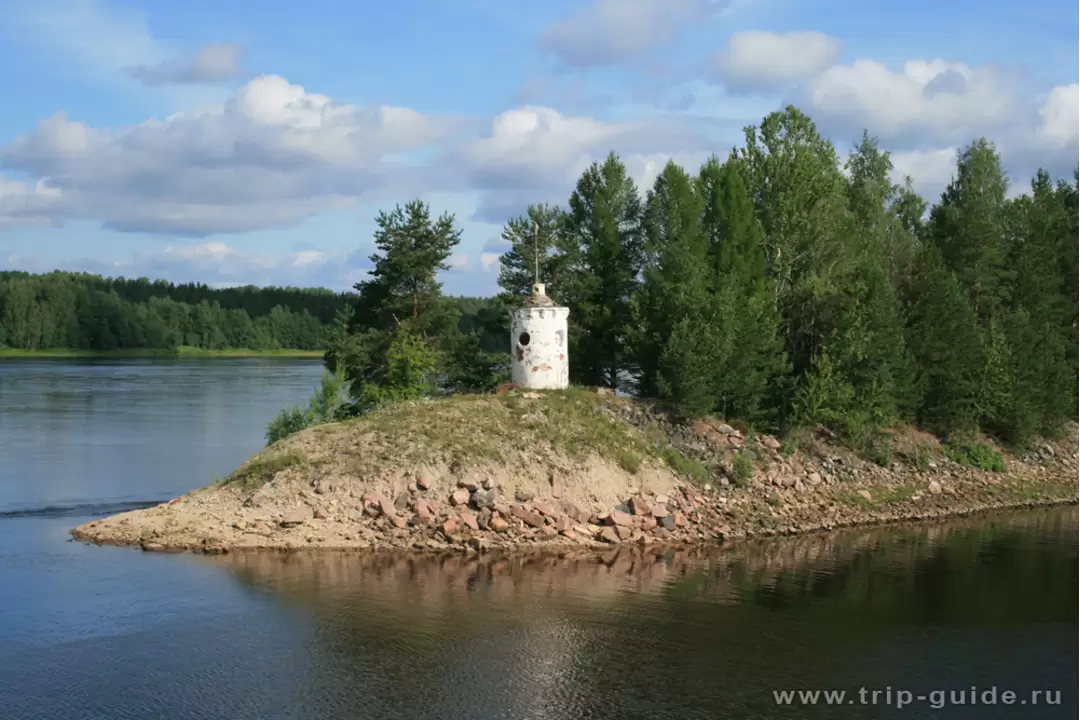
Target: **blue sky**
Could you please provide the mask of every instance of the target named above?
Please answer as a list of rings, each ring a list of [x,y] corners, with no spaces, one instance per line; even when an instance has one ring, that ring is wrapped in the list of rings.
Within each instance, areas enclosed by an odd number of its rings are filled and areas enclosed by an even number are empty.
[[[644,190],[669,157],[693,169],[712,152],[723,153],[741,141],[742,127],[791,102],[807,112],[843,154],[865,127],[893,153],[896,179],[909,174],[925,197],[934,199],[949,179],[957,148],[981,134],[995,140],[1018,193],[1037,166],[1068,177],[1077,161],[1078,91],[1077,5],[1067,0],[1031,0],[1025,3],[909,0],[575,0],[402,0],[396,4],[331,0],[242,2],[102,0],[5,0],[0,6],[0,83],[8,100],[0,117],[0,269],[65,269],[223,284],[321,285],[343,290],[364,277],[377,210],[417,197],[456,215],[464,237],[443,282],[456,295],[494,292],[502,223],[534,201],[564,202],[580,170],[614,148]]]

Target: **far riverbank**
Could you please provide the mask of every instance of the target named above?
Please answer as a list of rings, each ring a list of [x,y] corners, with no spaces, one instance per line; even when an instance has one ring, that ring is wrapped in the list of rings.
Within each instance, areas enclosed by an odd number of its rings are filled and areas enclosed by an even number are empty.
[[[0,348],[0,359],[73,359],[122,358],[144,359],[149,358],[183,358],[187,357],[202,358],[280,358],[319,359],[323,357],[324,350],[283,349],[257,350],[242,348],[210,349],[188,346],[181,346],[175,349],[160,349],[142,348],[107,350],[75,349],[60,348],[32,350],[13,348]]]

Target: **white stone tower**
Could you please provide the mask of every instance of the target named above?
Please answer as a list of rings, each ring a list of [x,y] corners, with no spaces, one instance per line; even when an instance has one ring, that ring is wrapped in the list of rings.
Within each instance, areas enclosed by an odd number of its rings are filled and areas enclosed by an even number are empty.
[[[546,295],[544,284],[534,283],[531,295],[521,307],[511,312],[511,344],[512,380],[515,385],[524,389],[565,389],[569,386],[568,335],[568,308],[558,306]]]

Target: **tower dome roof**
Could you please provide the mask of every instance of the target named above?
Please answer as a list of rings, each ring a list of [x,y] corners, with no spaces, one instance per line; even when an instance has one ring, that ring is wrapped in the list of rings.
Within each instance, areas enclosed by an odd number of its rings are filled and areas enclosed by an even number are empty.
[[[527,307],[551,307],[555,306],[555,302],[547,295],[544,283],[535,283],[532,287],[532,294],[526,298],[523,305]]]

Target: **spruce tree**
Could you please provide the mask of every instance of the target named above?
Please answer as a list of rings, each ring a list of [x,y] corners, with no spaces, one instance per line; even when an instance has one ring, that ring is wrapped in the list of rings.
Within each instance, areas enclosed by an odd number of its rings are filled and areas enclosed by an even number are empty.
[[[722,165],[714,156],[699,171],[698,184],[704,201],[703,232],[708,241],[716,336],[714,343],[720,351],[714,370],[717,410],[725,416],[738,418],[768,427],[776,427],[781,421],[788,405],[789,367],[783,341],[773,282],[766,276],[765,237],[755,212],[740,160],[733,155]]]
[[[708,342],[689,337],[689,327],[683,330],[678,349],[667,364],[661,363],[675,328],[674,320],[684,321],[695,327],[699,335],[711,333],[714,327],[710,314],[709,280],[706,241],[701,228],[702,201],[694,180],[682,169],[670,161],[657,178],[647,197],[644,216],[646,262],[643,271],[643,282],[633,300],[633,330],[630,337],[637,374],[637,393],[672,400],[672,396],[660,388],[688,388],[692,383],[672,377],[683,368],[694,373],[709,360],[720,362],[718,358],[699,359],[690,357],[695,352],[708,352]],[[709,406],[712,391],[705,391],[705,398],[700,399],[701,407]]]
[[[1060,246],[1074,220],[1046,172],[1040,170],[1031,183],[1031,196],[1021,196],[1009,203],[1009,265],[1016,272],[1010,295],[1010,306],[1001,331],[1008,335],[1012,368],[1010,376],[1013,406],[995,422],[996,431],[1016,444],[1023,444],[1037,432],[1048,431],[1073,414],[1075,392],[1062,392],[1075,376],[1075,366],[1070,363],[1070,315],[1076,311],[1069,303],[1068,272],[1059,261]]]
[[[907,337],[915,362],[918,395],[917,418],[920,426],[941,434],[964,433],[976,429],[979,411],[978,405],[982,373],[985,366],[977,318],[955,274],[948,268],[935,247],[923,246],[917,256],[915,269],[906,287],[908,308]]]
[[[958,155],[956,175],[944,191],[940,202],[931,212],[928,230],[929,239],[939,250],[946,265],[957,277],[979,318],[986,322],[1007,304],[1012,273],[1007,261],[1008,251],[1006,236],[1006,198],[1008,182],[995,146],[985,139],[979,139],[962,150]]]
[[[570,309],[570,355],[576,359],[571,366],[571,380],[577,384],[619,387],[626,371],[631,369],[628,344],[631,319],[630,300],[637,287],[643,260],[642,208],[636,187],[616,153],[611,153],[603,163],[595,163],[585,170],[571,195],[562,251],[564,258],[559,290],[560,296]]]
[[[902,190],[891,183],[892,162],[889,154],[880,150],[876,140],[864,133],[862,140],[852,151],[846,164],[849,173],[848,192],[853,225],[847,265],[846,299],[836,324],[842,346],[834,354],[840,369],[856,393],[853,413],[860,413],[871,428],[890,424],[901,416],[910,416],[914,408],[913,362],[903,334],[902,309],[896,292],[914,257],[915,239],[891,209]]]
[[[683,316],[675,320],[661,351],[657,364],[656,394],[676,416],[686,418],[699,417],[711,413],[714,408],[714,367],[712,360],[716,353],[708,326],[702,326],[696,317]]]
[[[714,155],[699,170],[698,181],[704,202],[703,229],[706,234],[714,289],[733,284],[748,292],[759,293],[764,291],[766,272],[766,252],[764,231],[756,215],[745,177],[745,169],[733,153],[723,165]]]

